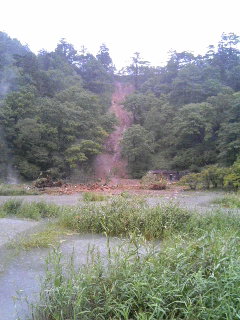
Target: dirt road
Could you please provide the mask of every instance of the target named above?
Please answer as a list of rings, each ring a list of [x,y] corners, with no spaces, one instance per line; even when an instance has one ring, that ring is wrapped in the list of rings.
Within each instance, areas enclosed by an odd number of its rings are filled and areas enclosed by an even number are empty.
[[[124,133],[126,129],[130,127],[133,121],[131,113],[128,112],[124,109],[122,104],[126,96],[133,92],[133,86],[129,84],[124,84],[117,82],[115,85],[115,90],[112,97],[112,104],[108,112],[114,113],[118,121],[118,124],[113,132],[110,134],[105,143],[105,152],[97,156],[94,163],[96,178],[101,179],[107,183],[118,184],[121,178],[128,178],[127,171],[127,162],[121,158],[121,148],[120,143]]]

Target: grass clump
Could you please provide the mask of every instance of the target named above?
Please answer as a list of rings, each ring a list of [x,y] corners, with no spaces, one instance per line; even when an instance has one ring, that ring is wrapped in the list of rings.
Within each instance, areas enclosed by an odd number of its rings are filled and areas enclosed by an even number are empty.
[[[134,198],[124,198],[120,196],[113,199],[111,202],[102,204],[87,204],[82,207],[69,209],[61,215],[59,221],[60,225],[79,232],[103,233],[112,236],[129,236],[132,234],[138,234],[143,236],[147,239],[160,239],[167,233],[169,233],[174,230],[182,229],[190,218],[192,213],[173,204],[166,205],[162,205],[152,208],[142,199],[133,197]]]
[[[23,202],[22,200],[14,199],[10,199],[0,206],[0,214],[2,217],[5,216],[17,216],[17,217],[33,219],[38,220],[41,218],[49,218],[58,216],[60,214],[61,208],[58,206],[54,204],[49,204],[45,202]]]
[[[39,304],[32,307],[33,320],[58,319],[80,319],[84,320],[93,319],[130,319],[134,320],[147,319],[161,320],[186,319],[190,320],[195,319],[238,319],[240,307],[239,297],[240,289],[240,241],[239,234],[223,235],[217,230],[205,233],[201,238],[188,239],[184,238],[176,231],[173,235],[173,240],[169,243],[157,254],[153,252],[139,258],[139,252],[134,253],[131,249],[113,255],[109,254],[107,268],[104,262],[92,257],[94,263],[81,267],[78,271],[74,266],[73,259],[67,268],[67,275],[64,271],[58,254],[50,259],[45,282],[42,286]]]
[[[0,215],[3,217],[9,215],[17,215],[22,205],[22,200],[14,199],[10,199],[0,206]]]
[[[60,216],[60,222],[79,231],[103,232],[112,235],[119,235],[130,236],[135,246],[131,244],[121,250],[112,252],[109,246],[107,261],[101,259],[94,251],[88,260],[88,264],[77,269],[73,258],[67,267],[62,263],[60,254],[56,253],[49,259],[46,276],[40,295],[39,303],[32,306],[32,319],[36,320],[57,319],[77,319],[86,320],[90,319],[163,320],[183,319],[188,320],[198,319],[199,320],[238,319],[240,307],[240,218],[238,214],[217,211],[201,215],[179,208],[173,204],[164,205],[153,208],[148,206],[142,199],[117,197],[109,203],[99,205],[89,204],[81,208],[72,208]],[[154,250],[143,253],[138,243],[139,235],[149,239],[163,239],[160,245],[160,253]]]
[[[227,194],[223,197],[219,199],[214,200],[213,203],[216,204],[220,205],[226,208],[233,208],[239,209],[240,207],[240,193],[230,193],[232,194]]]
[[[20,185],[13,185],[4,184],[0,185],[0,196],[13,196],[30,195],[36,195],[40,193],[36,191],[26,186]]]
[[[28,250],[35,248],[46,248],[57,244],[59,240],[60,236],[64,234],[64,230],[57,227],[53,225],[48,225],[47,228],[42,231],[32,234],[31,233],[28,237],[24,237],[11,242],[9,245],[10,248],[12,248]]]
[[[83,200],[87,202],[96,201],[104,201],[108,199],[109,198],[105,195],[93,192],[84,192],[83,195]]]

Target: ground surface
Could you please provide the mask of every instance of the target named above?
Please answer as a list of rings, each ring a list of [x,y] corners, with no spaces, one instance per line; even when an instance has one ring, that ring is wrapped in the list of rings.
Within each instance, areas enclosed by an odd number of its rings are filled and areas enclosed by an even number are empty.
[[[97,156],[94,164],[95,168],[96,176],[98,179],[102,179],[102,181],[111,180],[112,184],[118,184],[121,178],[128,178],[126,167],[127,166],[127,162],[121,158],[121,149],[120,142],[125,131],[132,123],[132,115],[124,109],[122,104],[126,96],[133,92],[133,88],[130,84],[115,83],[115,90],[112,97],[112,104],[109,110],[111,112],[117,117],[118,123],[114,131],[108,138],[105,143],[105,152]]]
[[[27,295],[33,302],[36,297],[35,295],[39,288],[39,277],[44,274],[45,260],[51,249],[33,249],[29,251],[9,249],[7,246],[7,242],[20,236],[28,236],[29,233],[35,232],[42,222],[36,222],[10,218],[8,219],[4,218],[0,220],[0,254],[0,299],[1,303],[0,314],[0,320],[15,320],[18,312],[25,320],[24,314],[27,312],[26,303],[20,302],[13,298],[18,295],[23,296]],[[162,202],[174,201],[181,206],[200,211],[205,211],[210,210],[215,207],[210,202],[224,194],[220,192],[182,192],[177,189],[163,191],[151,192],[151,194],[145,194],[146,199],[152,206]],[[93,246],[99,251],[102,256],[106,255],[107,249],[106,238],[101,235],[93,235],[85,234],[81,235],[71,234],[62,239],[60,247],[65,257],[69,257],[72,253],[74,248],[76,259],[79,264],[85,263],[89,246]],[[61,205],[72,205],[81,204],[82,194],[64,195],[49,195],[45,194],[37,196],[19,196],[13,198],[20,198],[24,201],[45,201],[55,203]],[[121,240],[112,237],[111,244],[113,247],[120,244]],[[12,197],[0,196],[0,204]]]

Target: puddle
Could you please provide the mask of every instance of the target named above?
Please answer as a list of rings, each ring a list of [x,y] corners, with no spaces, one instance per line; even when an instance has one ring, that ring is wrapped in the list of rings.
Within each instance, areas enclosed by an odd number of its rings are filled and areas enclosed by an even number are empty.
[[[150,198],[150,196],[147,200],[149,204],[153,206],[164,203],[170,202],[175,203],[187,209],[200,211],[201,212],[207,211],[211,210],[216,207],[216,206],[211,203],[214,200],[222,196],[223,196],[224,193],[218,192],[206,192],[196,191],[194,192],[186,192],[177,194],[172,197],[161,197]]]
[[[66,195],[50,195],[45,194],[41,195],[37,195],[21,196],[0,196],[0,204],[5,202],[9,200],[14,198],[15,199],[22,200],[26,202],[38,202],[43,201],[49,203],[54,203],[58,205],[77,205],[82,197],[82,195],[80,194]]]
[[[0,221],[0,247],[11,240],[16,237],[16,235],[34,227],[39,223],[35,221],[31,221],[20,219],[1,218]]]
[[[34,249],[30,251],[23,251],[17,252],[12,249],[7,249],[6,244],[10,239],[17,238],[22,232],[27,234],[33,230],[39,227],[38,222],[16,219],[8,219],[4,218],[0,220],[0,265],[4,266],[0,272],[0,299],[1,303],[0,312],[0,320],[16,320],[18,316],[22,319],[26,320],[27,304],[14,299],[17,292],[23,297],[28,296],[33,301],[38,297],[37,293],[40,285],[40,277],[44,275],[45,267],[45,261],[51,249]],[[104,260],[108,254],[108,248],[106,236],[101,235],[84,234],[86,235],[72,235],[65,238],[62,242],[60,247],[65,261],[74,253],[76,265],[86,264],[90,247],[95,249]],[[212,200],[223,195],[223,193],[211,192],[185,192],[183,193],[174,195],[174,198],[161,197],[147,198],[148,203],[153,206],[159,203],[165,203],[171,201],[175,202],[189,209],[196,209],[199,211],[213,210]],[[73,205],[78,203],[79,195],[67,196],[38,196],[20,197],[27,201],[39,201],[44,200],[48,202],[55,202],[59,204],[64,204]],[[124,245],[124,240],[116,238],[110,238],[109,246],[113,251],[120,245]],[[147,249],[142,246],[139,253],[145,254]],[[3,197],[0,197],[0,201],[4,201]]]
[[[11,259],[7,269],[4,272],[0,273],[0,299],[1,303],[0,314],[0,319],[9,320],[16,320],[18,316],[22,319],[25,319],[27,315],[27,303],[22,300],[15,299],[18,295],[22,297],[30,297],[29,300],[34,301],[37,297],[40,285],[40,277],[44,275],[45,265],[45,261],[52,249],[35,249],[30,251],[22,251]],[[76,265],[86,264],[87,260],[88,254],[90,248],[95,248],[103,259],[108,255],[108,247],[106,237],[101,235],[85,234],[87,235],[74,235],[68,238],[62,243],[60,248],[63,254],[64,260],[68,260],[74,251],[75,261]],[[117,238],[110,238],[110,248],[116,247],[122,244],[124,241]]]

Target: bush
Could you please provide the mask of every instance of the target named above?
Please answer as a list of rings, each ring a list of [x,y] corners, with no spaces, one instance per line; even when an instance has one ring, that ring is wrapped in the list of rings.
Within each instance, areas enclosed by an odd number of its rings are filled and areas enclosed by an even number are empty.
[[[7,201],[0,207],[1,211],[2,212],[6,215],[16,215],[18,214],[20,209],[22,205],[22,200],[12,199],[11,199]]]
[[[214,200],[213,203],[218,204],[224,207],[229,208],[240,208],[240,195],[239,193],[237,194],[228,194],[223,197],[219,199]]]
[[[180,185],[183,185],[188,187],[192,190],[196,190],[196,189],[199,184],[201,180],[200,181],[201,174],[199,173],[191,173],[193,174],[189,174],[182,177],[179,182]]]
[[[167,187],[167,180],[161,175],[162,176],[151,174],[153,173],[148,173],[144,175],[141,180],[141,184],[144,189],[165,190],[164,189],[168,188]]]
[[[21,200],[14,199],[10,199],[0,206],[0,211],[2,216],[11,215],[15,215],[19,217],[28,218],[38,220],[41,218],[44,218],[55,217],[60,214],[61,210],[61,208],[54,204],[48,204],[44,202],[35,202],[25,203]]]
[[[229,187],[227,188],[236,189],[234,190],[240,189],[240,158],[230,167],[229,174],[227,174],[224,178],[224,186]]]
[[[191,190],[202,189],[219,188],[223,188],[230,185],[233,187],[234,182],[233,175],[228,173],[232,171],[232,167],[228,168],[223,168],[213,165],[211,166],[206,167],[199,173],[192,173],[185,176],[180,179],[179,184],[182,185],[188,186]],[[237,186],[237,183],[234,184]],[[239,182],[240,184],[240,179]]]
[[[111,203],[101,204],[89,204],[79,208],[76,207],[66,211],[62,214],[59,220],[60,225],[81,232],[87,232],[107,234],[113,236],[131,236],[131,234],[138,234],[143,236],[147,239],[160,239],[173,230],[184,228],[191,215],[188,211],[180,208],[173,204],[162,205],[152,208],[142,199],[136,198],[124,198],[120,196],[112,200]]]
[[[46,278],[42,285],[39,304],[34,303],[32,312],[34,320],[57,319],[127,319],[137,320],[149,319],[164,320],[183,319],[187,320],[194,319],[237,319],[239,314],[240,253],[239,230],[239,217],[232,218],[224,215],[221,222],[224,218],[230,231],[226,234],[226,225],[215,223],[215,217],[209,216],[210,221],[214,224],[214,228],[210,232],[207,224],[208,220],[203,216],[198,216],[198,223],[203,225],[201,238],[198,233],[199,229],[198,225],[193,226],[191,237],[186,233],[184,237],[177,231],[171,234],[172,241],[161,246],[161,251],[157,253],[154,249],[143,256],[138,248],[129,247],[112,254],[109,248],[108,263],[100,260],[94,251],[87,264],[76,271],[73,258],[67,267],[66,273],[59,253],[55,253],[48,261]],[[238,219],[237,229],[234,223]]]
[[[102,201],[107,200],[108,197],[105,195],[97,193],[91,192],[84,192],[83,195],[83,200],[86,201]]]
[[[3,196],[11,196],[28,195],[35,195],[39,193],[35,190],[34,190],[27,186],[17,185],[11,185],[4,184],[0,185],[0,195]]]

